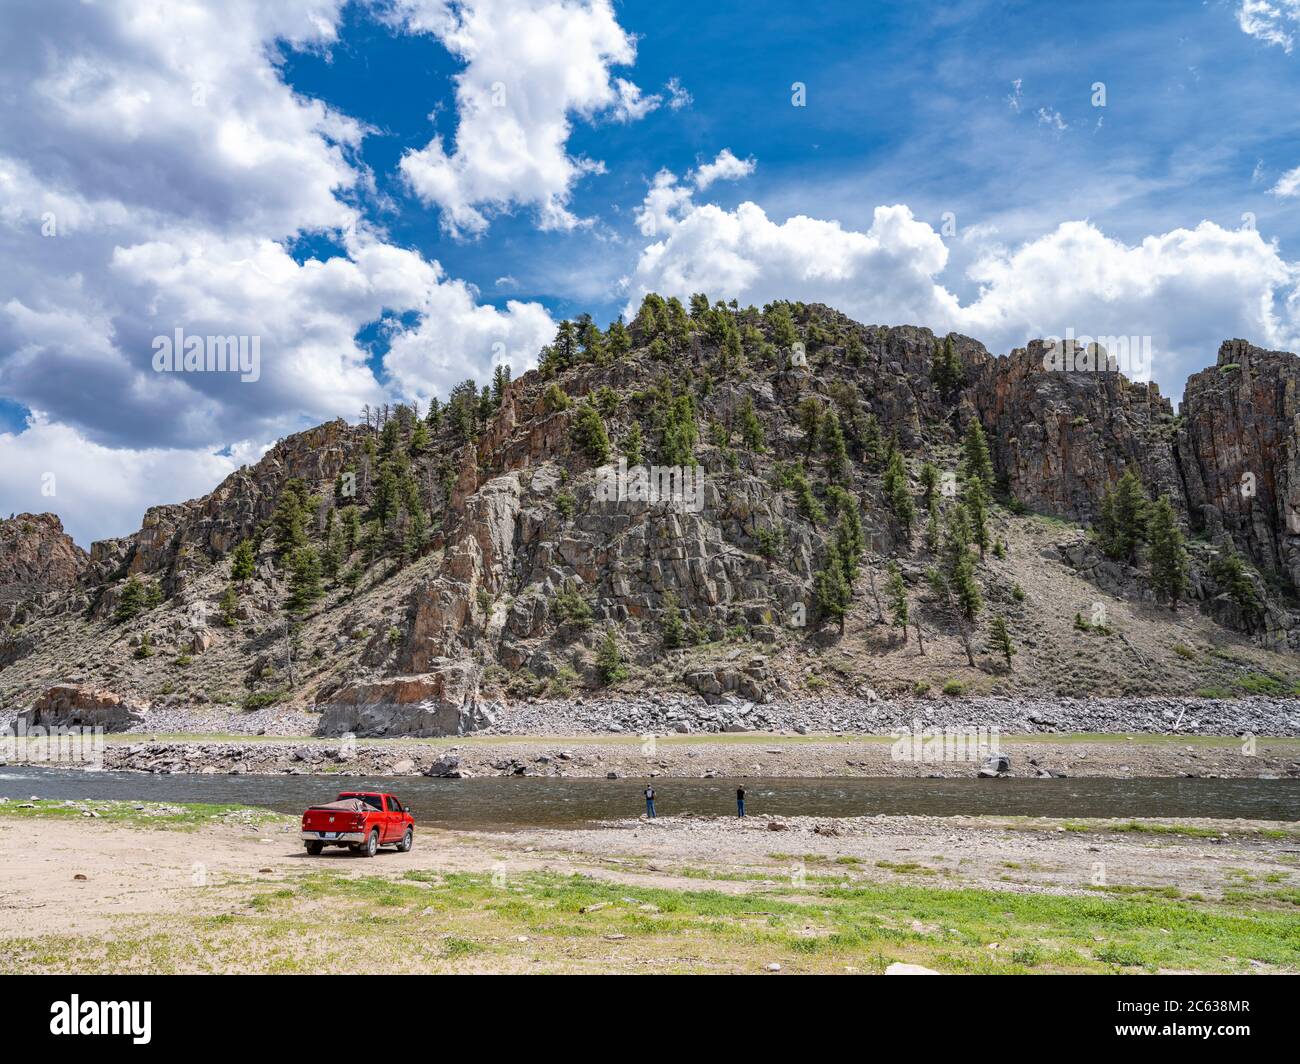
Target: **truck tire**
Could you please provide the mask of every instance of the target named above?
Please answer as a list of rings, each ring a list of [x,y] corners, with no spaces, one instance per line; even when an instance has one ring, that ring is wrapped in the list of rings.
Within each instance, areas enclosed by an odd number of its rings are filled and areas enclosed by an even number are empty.
[[[413,828],[408,827],[401,841],[398,845],[399,852],[410,852],[413,846]]]
[[[306,852],[311,856],[319,856],[323,850],[323,843],[316,841],[309,841],[305,843]]]
[[[364,857],[371,858],[375,856],[378,850],[380,837],[378,827],[371,831],[361,852]]]

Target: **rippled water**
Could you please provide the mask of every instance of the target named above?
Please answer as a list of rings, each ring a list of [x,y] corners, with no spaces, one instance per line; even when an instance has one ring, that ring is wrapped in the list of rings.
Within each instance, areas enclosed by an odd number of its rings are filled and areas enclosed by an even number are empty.
[[[419,822],[448,827],[506,829],[530,826],[569,826],[643,813],[642,780],[493,777],[458,781],[417,777],[162,775],[19,766],[0,768],[0,797],[88,798],[183,802],[240,803],[297,815],[309,804],[332,799],[339,790],[389,790],[413,807]],[[745,779],[748,814],[837,816],[919,814],[942,816],[988,814],[1087,817],[1199,817],[1300,820],[1300,780],[1115,779],[945,779],[877,778],[853,779]],[[655,780],[658,814],[734,815],[736,780],[662,779]]]

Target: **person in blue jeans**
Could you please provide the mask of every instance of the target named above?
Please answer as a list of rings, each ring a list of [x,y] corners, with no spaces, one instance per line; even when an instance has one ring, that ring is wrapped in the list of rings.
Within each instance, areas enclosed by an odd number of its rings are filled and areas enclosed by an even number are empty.
[[[647,785],[644,792],[647,817],[652,819],[656,817],[655,804],[654,806],[655,796],[655,792],[652,786]]]
[[[737,801],[738,817],[745,818],[745,789],[743,785],[738,787],[737,792]]]

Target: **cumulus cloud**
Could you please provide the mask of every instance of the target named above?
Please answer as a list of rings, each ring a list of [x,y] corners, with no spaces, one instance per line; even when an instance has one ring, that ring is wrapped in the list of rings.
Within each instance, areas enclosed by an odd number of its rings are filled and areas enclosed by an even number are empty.
[[[739,159],[729,149],[724,148],[711,163],[702,165],[694,171],[693,180],[697,190],[703,191],[718,180],[738,180],[749,175],[755,170],[756,162],[752,157],[744,160]]]
[[[631,81],[611,76],[611,68],[630,65],[635,59],[635,41],[619,26],[608,0],[396,0],[387,17],[411,32],[432,34],[467,65],[456,77],[457,124],[451,150],[439,134],[425,148],[404,154],[399,169],[410,188],[427,204],[439,208],[444,227],[457,236],[483,234],[492,215],[518,206],[534,208],[541,229],[571,229],[584,222],[567,209],[574,184],[585,174],[600,171],[601,163],[570,155],[567,146],[574,118],[634,121],[660,105],[660,96],[645,96]]]
[[[200,496],[241,465],[258,459],[264,448],[243,444],[228,455],[192,450],[160,448],[125,449],[105,447],[87,439],[70,426],[51,423],[37,411],[21,433],[0,433],[0,495],[5,501],[5,512],[57,512],[72,537],[85,548],[94,539],[108,538],[138,527],[144,508],[162,500],[154,495],[160,485],[166,486],[168,502]]]
[[[288,432],[396,394],[426,394],[466,375],[485,376],[494,360],[521,364],[550,319],[538,304],[478,305],[476,292],[416,252],[390,245],[359,216],[350,194],[370,179],[355,152],[367,131],[357,122],[293,91],[282,81],[275,57],[277,47],[326,49],[335,42],[343,0],[249,0],[163,5],[144,0],[90,6],[75,0],[12,0],[0,44],[0,92],[8,114],[0,138],[0,394],[41,415],[24,431],[0,436],[7,498],[30,499],[47,472],[82,445],[98,456],[121,454],[121,476],[106,477],[121,505],[104,506],[89,477],[63,476],[57,506],[78,536],[134,529],[145,505],[210,488],[230,464],[213,456],[239,439],[252,451]],[[181,327],[187,335],[257,338],[262,362],[255,383],[229,373],[159,374],[152,368],[153,339]],[[356,337],[379,320],[394,348],[378,378],[370,351]],[[296,258],[289,250],[298,236],[325,233],[337,250],[320,258]]]
[[[686,174],[685,184],[680,183],[677,176],[665,167],[656,173],[644,200],[633,216],[643,237],[652,237],[667,230],[673,221],[694,207],[693,192],[704,190],[719,180],[738,180],[752,173],[757,165],[753,157],[743,160],[738,158],[727,148],[723,148],[712,162],[704,164]]]
[[[1208,363],[1215,338],[1242,336],[1271,347],[1300,347],[1300,265],[1288,262],[1253,229],[1227,230],[1210,222],[1149,237],[1133,246],[1109,237],[1088,222],[1069,222],[1012,250],[991,246],[967,271],[979,294],[964,305],[944,283],[949,251],[937,232],[902,205],[877,207],[865,233],[803,215],[775,222],[755,203],[745,202],[730,212],[710,204],[661,213],[657,239],[643,250],[629,285],[629,315],[648,290],[684,298],[695,292],[759,305],[777,299],[825,302],[868,324],[926,324],[939,331],[955,330],[978,337],[997,352],[1049,335],[1150,336],[1155,357],[1154,376],[1170,384]]]
[[[1280,46],[1289,54],[1294,48],[1296,31],[1300,28],[1300,0],[1241,0],[1237,13],[1239,25],[1244,32],[1269,44]]]

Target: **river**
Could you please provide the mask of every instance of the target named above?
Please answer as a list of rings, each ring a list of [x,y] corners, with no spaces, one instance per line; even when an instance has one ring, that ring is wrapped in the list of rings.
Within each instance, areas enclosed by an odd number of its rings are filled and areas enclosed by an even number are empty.
[[[153,775],[30,766],[0,767],[0,796],[16,799],[115,799],[161,802],[237,803],[298,815],[309,804],[330,800],[341,790],[389,790],[413,807],[418,821],[438,827],[505,830],[523,827],[566,827],[641,814],[643,780],[490,777],[462,780],[415,777],[365,777],[293,775]],[[745,780],[749,815],[816,816],[903,815],[1018,815],[1064,817],[1192,817],[1300,821],[1300,779],[1048,779],[792,778]],[[727,815],[734,812],[735,780],[671,778],[655,781],[659,814]]]

